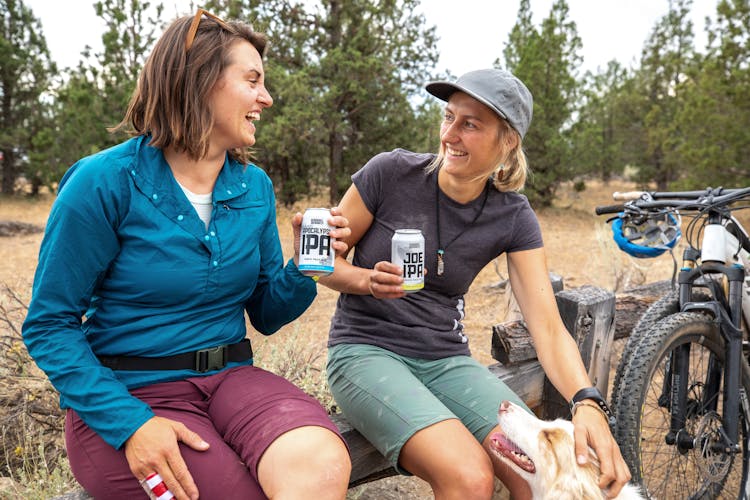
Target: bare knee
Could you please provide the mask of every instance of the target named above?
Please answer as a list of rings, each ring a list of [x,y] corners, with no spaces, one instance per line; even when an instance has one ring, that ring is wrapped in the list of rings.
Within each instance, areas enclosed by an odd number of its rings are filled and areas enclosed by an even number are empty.
[[[346,495],[351,469],[351,461],[346,447],[339,437],[329,430],[318,427],[303,427],[289,432],[278,438],[268,449],[261,459],[258,466],[258,478],[265,493],[270,499],[304,498],[312,491],[316,491],[316,498],[325,499],[343,499]]]
[[[447,469],[433,470],[422,478],[428,481],[433,490],[436,499],[490,499],[494,491],[494,481],[495,477],[490,463],[467,461],[468,462],[457,463]]]
[[[495,475],[489,460],[482,460],[486,457],[473,457],[465,456],[450,463],[434,464],[429,467],[422,467],[414,473],[430,484],[436,499],[487,499],[492,498],[495,484]]]
[[[319,491],[347,490],[351,471],[351,463],[349,454],[345,445],[338,438],[334,436],[335,439],[331,439],[310,450],[310,454],[304,462],[310,478],[311,484],[316,484],[320,489]]]
[[[488,463],[485,467],[468,467],[462,468],[458,471],[457,482],[460,488],[463,498],[480,499],[488,499],[492,497],[494,490],[494,481],[495,477],[491,467]]]

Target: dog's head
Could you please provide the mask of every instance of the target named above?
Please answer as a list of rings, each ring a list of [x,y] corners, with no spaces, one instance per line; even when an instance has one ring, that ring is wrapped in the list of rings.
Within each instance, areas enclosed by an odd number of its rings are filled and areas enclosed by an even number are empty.
[[[537,418],[520,407],[505,400],[500,406],[498,413],[498,422],[504,434],[496,433],[491,436],[490,450],[528,482],[535,498],[577,499],[601,499],[606,497],[597,485],[599,473],[598,462],[592,452],[589,462],[581,467],[576,462],[572,423],[566,420],[544,421]]]

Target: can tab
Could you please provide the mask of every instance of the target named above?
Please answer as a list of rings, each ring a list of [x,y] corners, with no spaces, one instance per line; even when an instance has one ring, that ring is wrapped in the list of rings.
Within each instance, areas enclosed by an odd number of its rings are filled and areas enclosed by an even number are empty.
[[[218,346],[217,347],[199,350],[195,354],[195,371],[202,373],[223,368],[226,366],[228,358],[228,349],[226,345]]]

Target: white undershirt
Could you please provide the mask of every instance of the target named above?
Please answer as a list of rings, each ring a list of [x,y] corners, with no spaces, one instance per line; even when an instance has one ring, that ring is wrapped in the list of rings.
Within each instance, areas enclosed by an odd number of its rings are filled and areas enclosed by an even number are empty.
[[[204,223],[207,229],[209,225],[213,207],[212,202],[212,193],[202,194],[196,194],[184,187],[182,184],[178,183],[189,201],[196,211],[199,217]]]

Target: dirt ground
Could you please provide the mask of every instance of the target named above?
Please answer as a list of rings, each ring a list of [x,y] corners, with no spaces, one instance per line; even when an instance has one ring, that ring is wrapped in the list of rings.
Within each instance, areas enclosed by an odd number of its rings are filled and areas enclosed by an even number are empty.
[[[565,288],[572,288],[587,284],[610,290],[625,289],[642,283],[667,279],[672,275],[672,261],[668,256],[647,260],[633,259],[618,251],[612,240],[605,218],[594,215],[594,206],[612,203],[611,192],[635,189],[632,184],[617,180],[606,185],[599,182],[590,182],[584,192],[576,193],[569,184],[563,186],[560,197],[553,207],[538,212],[544,236],[549,270],[563,278]],[[491,326],[504,321],[509,295],[496,285],[507,278],[505,263],[503,257],[487,266],[479,275],[467,295],[465,329],[469,335],[474,357],[486,364],[490,364]],[[329,321],[335,306],[336,293],[320,285],[317,299],[300,319],[269,338],[251,332],[254,348],[260,357],[265,350],[286,342],[296,342],[324,350]],[[0,283],[15,291],[21,299],[28,301],[39,247],[43,234],[39,232],[0,238]],[[350,490],[350,498],[365,499],[413,499],[432,498],[430,490],[422,480],[414,478],[391,478]],[[43,227],[53,200],[51,194],[36,200],[0,198],[0,221],[15,221]],[[290,209],[280,207],[278,220],[285,256],[291,256],[291,215],[309,206],[324,206],[326,202],[313,199],[298,204]],[[5,326],[0,323],[0,334]]]

